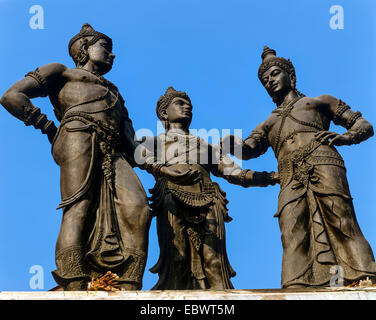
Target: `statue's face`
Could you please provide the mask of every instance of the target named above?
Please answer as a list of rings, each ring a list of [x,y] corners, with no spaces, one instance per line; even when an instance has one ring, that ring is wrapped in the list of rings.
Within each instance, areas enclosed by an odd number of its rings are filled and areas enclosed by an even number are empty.
[[[90,61],[97,66],[100,74],[104,74],[110,71],[112,67],[115,56],[112,52],[110,44],[107,40],[103,39],[99,39],[97,42],[87,48],[89,60]]]
[[[288,73],[281,68],[277,66],[273,66],[263,73],[261,81],[264,86],[268,92],[270,96],[274,97],[282,94],[288,92],[291,88],[291,81]]]
[[[173,99],[169,105],[166,110],[166,119],[169,123],[180,122],[185,124],[189,126],[190,123],[192,119],[192,106],[189,101],[183,98],[177,97]]]

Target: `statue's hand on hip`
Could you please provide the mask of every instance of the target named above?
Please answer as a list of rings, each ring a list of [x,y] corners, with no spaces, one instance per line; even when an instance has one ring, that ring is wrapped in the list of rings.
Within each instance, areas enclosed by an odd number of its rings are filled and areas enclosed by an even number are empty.
[[[334,132],[328,131],[321,131],[317,133],[316,132],[315,136],[317,140],[323,144],[327,144],[330,146],[335,146],[350,145],[351,143],[351,138],[349,135],[343,134],[339,134]]]

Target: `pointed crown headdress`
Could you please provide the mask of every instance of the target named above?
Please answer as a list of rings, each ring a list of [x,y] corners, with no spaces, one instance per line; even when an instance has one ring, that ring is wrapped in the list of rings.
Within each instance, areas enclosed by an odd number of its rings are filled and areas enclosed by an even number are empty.
[[[165,110],[172,101],[174,98],[179,97],[184,99],[191,103],[191,101],[189,97],[185,92],[181,91],[177,91],[171,86],[169,87],[168,87],[164,95],[160,96],[160,97],[157,102],[156,112],[158,117],[160,120],[164,120],[162,116],[162,110]]]
[[[68,47],[69,53],[74,60],[77,53],[73,52],[72,47],[77,41],[81,39],[85,39],[86,41],[85,42],[87,46],[93,45],[95,43],[100,39],[105,39],[109,44],[112,51],[112,39],[106,35],[102,33],[95,30],[94,29],[90,24],[86,23],[82,26],[82,27],[79,33],[72,38],[69,42]],[[89,41],[88,37],[89,38],[92,37]]]
[[[262,77],[263,73],[273,66],[277,66],[281,68],[288,73],[288,74],[290,78],[293,89],[295,89],[296,83],[296,78],[295,69],[291,61],[282,57],[277,57],[276,55],[276,51],[265,46],[262,53],[261,58],[262,58],[262,62],[258,70],[258,76],[261,82],[262,82]]]

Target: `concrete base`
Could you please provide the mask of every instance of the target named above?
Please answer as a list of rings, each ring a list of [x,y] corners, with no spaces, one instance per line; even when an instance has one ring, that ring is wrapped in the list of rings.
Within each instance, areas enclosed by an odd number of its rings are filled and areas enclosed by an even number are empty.
[[[348,288],[342,288],[298,289],[293,289],[245,290],[225,290],[221,291],[201,290],[194,291],[190,290],[142,291],[126,291],[116,292],[94,291],[75,291],[77,292],[52,291],[40,292],[42,291],[28,292],[0,292],[0,300],[376,300],[376,287]]]

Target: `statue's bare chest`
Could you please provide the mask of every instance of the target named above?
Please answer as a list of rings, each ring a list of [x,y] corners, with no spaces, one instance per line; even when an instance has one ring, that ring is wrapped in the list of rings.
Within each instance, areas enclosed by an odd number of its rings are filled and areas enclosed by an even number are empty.
[[[274,109],[272,117],[273,120],[269,130],[268,138],[273,149],[275,151],[282,147],[282,145],[292,139],[299,139],[300,136],[310,136],[319,131],[328,130],[329,128],[330,121],[327,115],[317,102],[313,102],[309,99],[304,99],[304,98],[288,108]]]
[[[119,104],[118,97],[119,94],[116,88],[110,86],[94,75],[88,72],[72,69],[76,71],[69,74],[69,79],[61,89],[58,96],[59,103],[62,113],[70,111],[80,111],[90,113],[96,113],[115,108]]]

